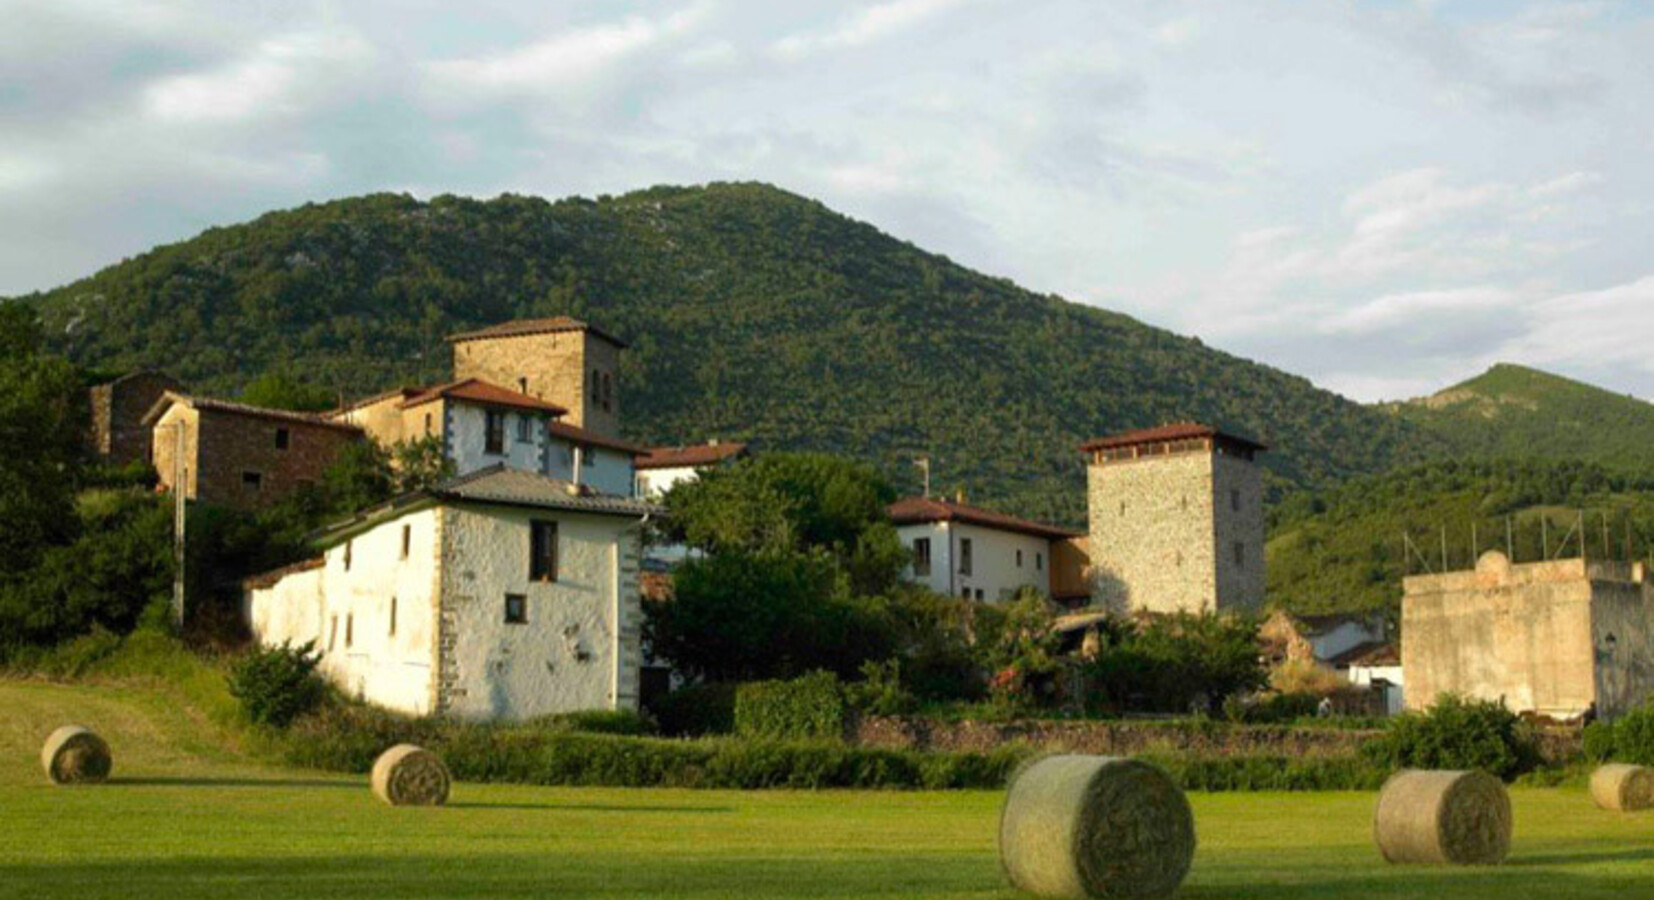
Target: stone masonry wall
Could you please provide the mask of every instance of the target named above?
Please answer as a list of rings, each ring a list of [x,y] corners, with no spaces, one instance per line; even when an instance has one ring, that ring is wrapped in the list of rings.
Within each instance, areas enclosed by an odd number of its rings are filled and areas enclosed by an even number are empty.
[[[1088,465],[1088,484],[1092,586],[1092,603],[1122,612],[1143,610],[1162,612],[1213,610],[1216,588],[1212,454],[1204,451]]]
[[[216,504],[244,508],[260,508],[287,496],[305,483],[318,484],[325,469],[346,446],[364,438],[360,432],[331,426],[207,409],[201,409],[199,423],[194,499]],[[275,436],[280,428],[288,432],[288,448],[278,449]],[[260,479],[256,490],[245,482],[244,473],[256,473]]]
[[[1241,609],[1253,610],[1262,609],[1265,590],[1265,518],[1263,514],[1264,493],[1261,471],[1254,462],[1223,454],[1212,456],[1216,576],[1216,605],[1219,610]]]
[[[555,332],[463,341],[453,344],[455,379],[478,378],[563,406],[570,411],[561,421],[607,436],[618,437],[620,428],[619,367],[620,349],[586,332]],[[591,380],[593,371],[608,377],[613,387],[609,410],[592,401]]]
[[[95,386],[90,391],[92,414],[92,445],[95,451],[112,463],[121,464],[150,458],[152,439],[150,428],[143,424],[143,418],[166,391],[180,388],[177,381],[161,373],[142,372],[107,384]]]

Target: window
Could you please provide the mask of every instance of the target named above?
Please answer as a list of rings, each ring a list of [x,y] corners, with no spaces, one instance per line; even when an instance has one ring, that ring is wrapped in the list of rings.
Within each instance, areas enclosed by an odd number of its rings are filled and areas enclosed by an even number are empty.
[[[591,373],[591,401],[594,406],[600,405],[601,401],[600,371],[594,368]]]
[[[426,413],[424,416],[424,432],[427,437],[433,434],[433,418],[431,413]]]
[[[929,538],[915,538],[912,547],[914,558],[914,571],[917,576],[929,576],[931,572],[931,542]]]
[[[1037,571],[1043,571],[1043,552],[1036,552],[1035,556],[1036,568]]]
[[[610,373],[605,372],[601,374],[602,397],[601,406],[606,411],[612,411],[613,405],[613,391],[612,378]]]
[[[390,600],[389,613],[389,620],[388,635],[392,637],[396,636],[398,603],[397,598],[393,596]]]
[[[353,647],[353,613],[347,615],[346,622],[345,645],[347,649]]]
[[[261,489],[262,481],[262,477],[260,473],[251,471],[244,471],[242,474],[242,482],[244,489],[250,492],[257,492]]]
[[[411,548],[411,524],[403,524],[401,534],[401,543],[400,558],[405,560],[409,557]]]
[[[961,598],[969,600],[971,597],[971,589],[967,587],[965,588],[961,588],[961,592],[960,594]]]
[[[505,414],[495,410],[485,410],[485,453],[498,455],[504,453],[505,433]]]
[[[978,601],[983,601],[985,598],[985,593],[983,589],[979,588],[975,590],[975,599]]]
[[[275,433],[275,447],[280,450],[285,450],[289,448],[290,434],[288,428],[278,428]]]
[[[1242,542],[1236,541],[1233,546],[1234,559],[1236,567],[1244,567],[1245,548]]]
[[[348,572],[351,568],[353,552],[353,541],[347,541],[344,547],[343,560],[344,570]]]
[[[532,418],[524,413],[517,416],[517,431],[516,438],[518,442],[528,442],[532,441]]]
[[[519,594],[505,594],[505,600],[504,621],[509,624],[523,624],[527,622],[526,609],[526,596]]]
[[[1024,563],[1023,552],[1020,548],[1015,551],[1015,560],[1017,568],[1022,568]]]
[[[336,614],[330,617],[329,633],[327,644],[327,648],[329,651],[333,650],[336,643],[338,621]]]
[[[1127,505],[1125,501],[1121,501],[1119,505],[1119,513],[1120,517],[1125,517],[1127,510]]]
[[[959,573],[966,575],[972,574],[973,565],[972,540],[967,538],[960,541]]]
[[[1239,511],[1241,508],[1241,495],[1239,489],[1231,489],[1231,507],[1233,511]]]
[[[528,377],[520,377],[517,379],[519,392],[526,394],[528,393]]]
[[[558,527],[556,522],[536,520],[531,522],[531,552],[529,580],[536,582],[552,582],[557,580],[558,548]]]

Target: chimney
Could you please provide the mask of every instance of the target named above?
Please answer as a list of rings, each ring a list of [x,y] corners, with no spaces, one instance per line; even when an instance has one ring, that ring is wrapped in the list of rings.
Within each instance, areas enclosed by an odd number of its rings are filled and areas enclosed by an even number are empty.
[[[956,497],[955,502],[963,506],[967,502],[966,497],[967,497],[965,489],[960,488],[956,490]]]

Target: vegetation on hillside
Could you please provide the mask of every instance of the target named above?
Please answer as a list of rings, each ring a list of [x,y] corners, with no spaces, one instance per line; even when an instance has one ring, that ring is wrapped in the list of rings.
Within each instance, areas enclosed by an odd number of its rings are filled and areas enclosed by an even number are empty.
[[[441,380],[448,367],[447,333],[519,317],[570,313],[599,324],[632,343],[621,377],[629,437],[674,444],[716,436],[749,440],[764,448],[839,452],[871,460],[909,491],[917,486],[909,456],[930,453],[939,490],[968,489],[974,499],[1028,516],[1073,524],[1084,520],[1083,469],[1076,444],[1103,433],[1185,419],[1200,419],[1267,440],[1277,448],[1265,461],[1282,483],[1324,485],[1341,476],[1382,470],[1397,460],[1423,458],[1432,443],[1405,422],[1344,400],[1300,378],[1225,354],[1118,314],[1033,293],[962,267],[800,197],[762,184],[721,184],[700,188],[656,188],[612,198],[549,201],[512,195],[489,201],[374,195],[278,212],[140,255],[73,284],[28,298],[44,315],[53,345],[77,361],[115,369],[162,367],[202,392],[233,395],[265,371],[303,373],[317,396],[362,395],[406,382]]]
[[[1575,461],[1517,460],[1470,461],[1444,460],[1353,481],[1328,491],[1295,493],[1271,510],[1266,590],[1271,604],[1302,613],[1398,609],[1403,575],[1444,569],[1442,531],[1446,528],[1446,569],[1470,568],[1479,550],[1512,550],[1520,562],[1585,553],[1593,558],[1644,558],[1654,546],[1654,480]]]
[[[1510,364],[1499,364],[1480,376],[1426,397],[1382,406],[1386,411],[1433,434],[1460,455],[1481,458],[1511,457],[1583,460],[1633,472],[1648,472],[1654,465],[1654,404],[1545,372]]]

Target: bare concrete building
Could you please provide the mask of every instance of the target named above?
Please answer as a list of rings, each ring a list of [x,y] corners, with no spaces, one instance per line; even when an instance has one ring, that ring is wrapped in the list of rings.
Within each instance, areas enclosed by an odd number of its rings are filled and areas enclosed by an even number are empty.
[[[562,422],[609,438],[620,436],[619,361],[625,342],[580,320],[562,317],[514,321],[451,336],[454,380],[477,379],[510,388],[568,410]]]
[[[151,430],[143,422],[144,417],[165,392],[181,390],[180,383],[166,374],[155,371],[144,370],[130,373],[90,389],[90,402],[92,418],[91,439],[94,452],[110,463],[123,464],[151,458]]]
[[[183,491],[188,499],[219,505],[249,509],[261,508],[306,486],[319,484],[325,469],[347,445],[364,439],[363,429],[316,415],[257,407],[239,403],[167,392],[155,403],[143,421],[152,430],[153,458],[162,488]]]
[[[1262,476],[1254,457],[1267,448],[1263,444],[1204,425],[1185,423],[1135,431],[1090,441],[1081,447],[1087,455],[1092,604],[1123,612],[1197,612],[1256,609],[1262,604],[1264,589],[1264,528]]]
[[[1593,707],[1604,718],[1613,718],[1654,697],[1654,592],[1642,564],[1574,559],[1512,564],[1502,552],[1492,551],[1482,554],[1474,570],[1404,578],[1400,660],[1407,679],[1406,705],[1413,709],[1428,707],[1444,692],[1503,702],[1512,709],[1566,719],[1578,717]]]

